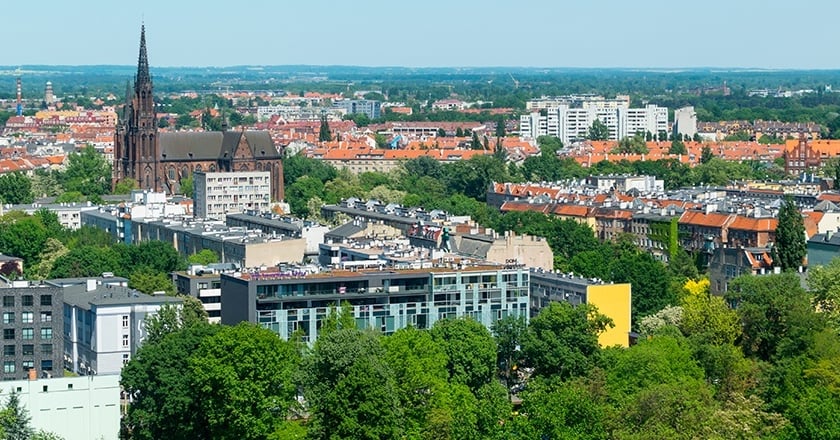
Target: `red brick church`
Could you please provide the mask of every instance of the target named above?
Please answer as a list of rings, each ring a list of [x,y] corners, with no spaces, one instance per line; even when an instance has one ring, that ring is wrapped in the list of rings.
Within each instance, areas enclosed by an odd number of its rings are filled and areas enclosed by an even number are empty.
[[[127,87],[126,102],[121,111],[115,134],[112,184],[127,179],[134,179],[140,188],[175,194],[180,190],[180,181],[196,171],[215,172],[244,171],[269,171],[271,175],[271,200],[280,201],[284,198],[282,151],[275,146],[268,132],[258,131],[158,132],[153,93],[153,85],[149,72],[144,25],[141,29],[140,48],[137,73],[135,78],[133,91]]]

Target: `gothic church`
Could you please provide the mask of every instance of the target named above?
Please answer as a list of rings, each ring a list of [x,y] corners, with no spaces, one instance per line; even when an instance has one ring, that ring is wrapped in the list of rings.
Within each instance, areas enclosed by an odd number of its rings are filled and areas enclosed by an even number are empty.
[[[181,132],[159,132],[155,110],[152,81],[150,76],[145,37],[145,26],[141,30],[140,48],[137,71],[133,91],[128,87],[126,93],[126,103],[119,114],[120,119],[116,128],[112,185],[126,179],[134,179],[140,188],[175,194],[180,190],[180,181],[196,171],[215,172],[246,171],[269,171],[271,178],[271,200],[282,201],[284,196],[282,153],[274,144],[268,132],[262,131],[229,131]]]

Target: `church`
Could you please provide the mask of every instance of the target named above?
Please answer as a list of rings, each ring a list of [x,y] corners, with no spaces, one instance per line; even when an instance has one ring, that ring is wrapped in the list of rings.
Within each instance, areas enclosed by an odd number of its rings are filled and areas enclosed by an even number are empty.
[[[272,201],[282,201],[284,197],[282,149],[278,150],[268,132],[231,130],[194,132],[159,132],[154,104],[152,79],[150,75],[145,37],[145,26],[141,30],[138,64],[133,90],[129,85],[126,92],[126,102],[119,114],[120,118],[115,131],[112,186],[123,180],[134,179],[140,188],[173,194],[179,193],[181,180],[197,172],[270,171]]]

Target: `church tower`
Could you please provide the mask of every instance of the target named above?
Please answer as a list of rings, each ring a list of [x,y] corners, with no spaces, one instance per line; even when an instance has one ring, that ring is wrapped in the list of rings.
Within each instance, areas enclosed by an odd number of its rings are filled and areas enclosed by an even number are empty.
[[[160,190],[160,176],[158,176],[158,133],[153,95],[153,84],[150,76],[145,36],[145,26],[142,26],[137,70],[133,90],[128,86],[126,92],[126,102],[115,135],[115,160],[112,187],[119,181],[125,179],[135,179],[140,189]]]

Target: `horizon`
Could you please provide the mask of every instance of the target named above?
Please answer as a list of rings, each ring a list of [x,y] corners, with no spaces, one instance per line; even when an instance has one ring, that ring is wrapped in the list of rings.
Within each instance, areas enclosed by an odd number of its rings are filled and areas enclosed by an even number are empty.
[[[150,66],[159,67],[312,66],[335,66],[429,68],[516,68],[524,66],[556,66],[532,68],[609,69],[693,69],[837,70],[840,64],[827,55],[837,37],[832,17],[840,15],[840,3],[819,4],[820,14],[813,14],[810,7],[790,8],[790,3],[779,0],[709,1],[701,6],[653,0],[642,3],[609,0],[559,5],[545,0],[522,0],[512,12],[509,4],[499,1],[450,2],[430,0],[422,4],[372,0],[344,4],[317,0],[287,4],[255,0],[247,1],[235,8],[213,8],[193,0],[175,3],[154,0],[117,9],[103,0],[87,0],[84,6],[63,2],[49,6],[46,15],[43,6],[28,1],[6,4],[6,17],[18,17],[5,25],[6,42],[3,64],[14,66],[119,66],[136,64],[141,24],[146,26]],[[82,23],[81,32],[68,27],[68,23]],[[777,26],[780,18],[791,25]]]

